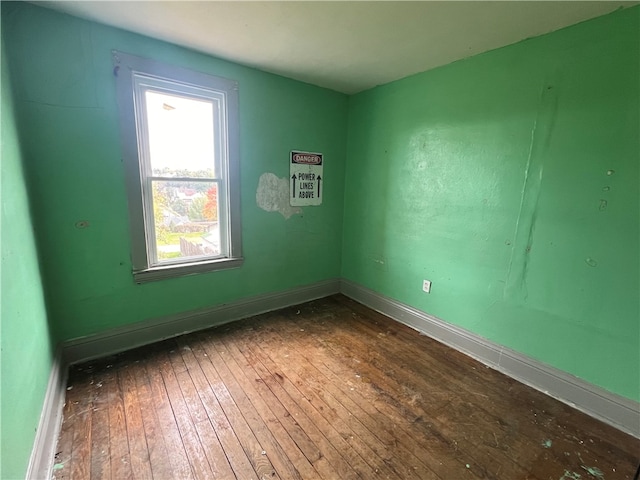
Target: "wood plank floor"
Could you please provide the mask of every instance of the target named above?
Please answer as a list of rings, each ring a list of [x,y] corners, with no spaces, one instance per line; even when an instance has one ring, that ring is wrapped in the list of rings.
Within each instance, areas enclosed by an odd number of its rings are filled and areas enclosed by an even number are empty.
[[[339,295],[163,342],[71,368],[53,475],[54,479],[357,479],[383,479],[632,480],[640,458],[640,441],[591,418],[363,306]]]

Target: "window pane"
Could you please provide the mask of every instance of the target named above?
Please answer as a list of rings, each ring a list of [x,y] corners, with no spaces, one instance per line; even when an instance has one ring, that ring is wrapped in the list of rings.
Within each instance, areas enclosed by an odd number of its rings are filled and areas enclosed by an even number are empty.
[[[215,257],[221,255],[218,197],[218,190],[216,182],[153,181],[153,213],[155,226],[156,254],[156,263],[170,262],[189,257]]]
[[[201,177],[215,177],[214,152],[214,111],[212,102],[147,90],[145,94],[151,169],[154,176]]]

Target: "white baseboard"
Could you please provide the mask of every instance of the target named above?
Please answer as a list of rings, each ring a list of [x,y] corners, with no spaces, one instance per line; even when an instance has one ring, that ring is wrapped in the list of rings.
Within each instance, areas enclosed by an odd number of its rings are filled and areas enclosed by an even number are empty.
[[[340,280],[333,279],[281,292],[270,293],[247,298],[226,304],[163,317],[130,325],[94,335],[64,342],[58,350],[54,359],[39,423],[26,476],[27,480],[51,479],[55,450],[62,421],[62,414],[65,398],[68,367],[73,364],[109,355],[183,334],[215,326],[339,293]]]
[[[341,280],[341,293],[375,310],[415,329],[481,362],[486,365],[511,377],[620,430],[640,438],[640,403],[617,395],[556,368],[488,340],[462,328],[443,321],[407,305],[346,280]]]
[[[235,301],[230,303],[141,322],[94,335],[64,342],[55,356],[27,474],[27,480],[50,478],[57,439],[61,425],[68,365],[109,355],[183,334],[211,327],[335,294],[341,293],[476,359],[487,365],[625,432],[640,438],[640,404],[614,394],[562,371],[495,343],[354,283],[344,280],[333,279],[281,292],[269,293]]]
[[[233,321],[328,296],[340,292],[340,279],[332,279],[280,292],[269,293],[238,300],[230,303],[172,315],[129,325],[86,337],[71,340],[63,343],[63,358],[65,365],[69,365],[106,356],[180,335],[224,324]]]
[[[57,349],[53,362],[34,443],[28,466],[26,478],[30,480],[42,480],[51,478],[56,445],[62,421],[62,414],[66,390],[67,368],[62,362],[62,351]]]

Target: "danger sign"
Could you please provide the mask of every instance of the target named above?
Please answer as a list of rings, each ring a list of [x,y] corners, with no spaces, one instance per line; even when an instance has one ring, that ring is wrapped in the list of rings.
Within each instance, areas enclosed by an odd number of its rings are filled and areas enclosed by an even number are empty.
[[[290,206],[304,206],[319,205],[322,203],[323,163],[323,155],[320,153],[315,153],[296,151],[292,151],[290,159]]]

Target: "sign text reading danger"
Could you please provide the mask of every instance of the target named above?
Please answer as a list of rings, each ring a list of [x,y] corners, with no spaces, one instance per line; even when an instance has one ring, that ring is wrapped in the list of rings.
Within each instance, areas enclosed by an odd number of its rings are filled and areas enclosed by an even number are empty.
[[[322,165],[322,155],[318,154],[298,153],[292,153],[292,163],[304,164],[311,165]]]

